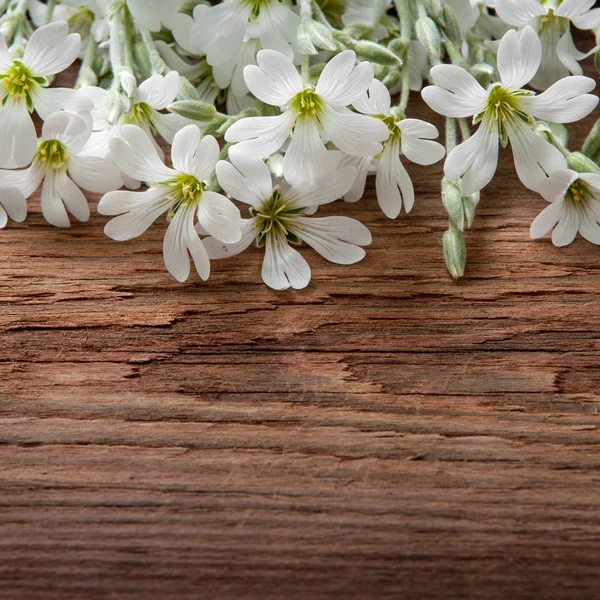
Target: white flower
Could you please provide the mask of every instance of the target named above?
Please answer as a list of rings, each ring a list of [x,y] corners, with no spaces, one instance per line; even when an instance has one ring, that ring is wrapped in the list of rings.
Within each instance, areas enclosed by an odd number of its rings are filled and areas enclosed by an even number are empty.
[[[173,168],[165,167],[149,138],[138,126],[124,124],[120,137],[110,141],[110,154],[113,159],[130,178],[148,182],[149,189],[141,192],[121,191],[106,194],[99,203],[98,210],[103,215],[119,215],[106,224],[105,234],[116,240],[129,240],[142,234],[162,214],[167,212],[170,222],[164,239],[163,252],[166,268],[180,283],[187,279],[190,273],[190,254],[201,278],[205,280],[209,277],[210,269],[209,257],[194,227],[196,216],[203,229],[220,241],[226,243],[235,243],[241,239],[240,212],[231,201],[220,194],[207,190],[207,183],[213,174],[220,152],[218,143],[212,135],[202,138],[200,130],[196,125],[189,125],[176,134],[172,149]]]
[[[388,29],[379,22],[376,23],[376,16],[375,12],[376,4],[373,0],[346,0],[344,12],[342,16],[342,21],[345,27],[354,24],[369,24],[374,25],[373,37],[377,40],[383,39],[388,36]],[[384,8],[386,13],[392,2],[391,0],[384,0]]]
[[[400,159],[400,152],[413,162],[422,165],[431,165],[442,159],[445,153],[445,148],[433,140],[439,136],[437,128],[429,123],[416,119],[399,119],[392,114],[390,93],[382,82],[374,79],[367,93],[354,102],[354,106],[360,113],[372,115],[386,124],[390,132],[390,137],[384,144],[383,152],[378,156],[356,159],[350,163],[357,167],[357,176],[349,193],[344,197],[348,201],[358,201],[363,195],[368,171],[376,170],[376,187],[379,204],[385,215],[390,218],[395,218],[400,214],[403,202],[406,212],[410,212],[414,203],[414,190],[412,182]]]
[[[371,156],[383,150],[380,142],[389,136],[388,128],[379,120],[352,112],[347,107],[365,92],[373,79],[373,69],[369,62],[356,63],[355,52],[349,51],[341,52],[324,67],[316,87],[304,84],[293,63],[279,52],[268,50],[258,52],[258,66],[247,66],[244,71],[246,82],[251,92],[261,101],[281,108],[280,116],[244,118],[233,124],[224,135],[227,142],[240,142],[230,150],[230,154],[242,154],[255,159],[266,158],[279,150],[291,136],[291,141],[284,160],[284,176],[292,185],[324,179],[333,168],[332,156],[325,146],[325,141],[332,141],[340,151],[353,156]]]
[[[552,173],[540,188],[540,193],[550,204],[536,218],[532,224],[530,230],[531,238],[536,239],[542,237],[555,227],[552,236],[552,241],[555,246],[564,246],[570,244],[575,238],[578,231],[589,242],[600,245],[600,175],[593,173],[580,173],[567,169],[563,169]]]
[[[275,50],[292,60],[297,52],[297,28],[300,23],[300,18],[279,0],[225,0],[214,7],[201,4],[195,7],[193,15],[194,23],[190,33],[191,46],[198,51],[206,54],[208,63],[213,66],[227,63],[234,60],[243,42],[249,39],[259,39],[261,48]]]
[[[120,117],[117,123],[109,123],[104,116],[103,107],[106,90],[96,87],[87,87],[81,92],[93,100],[94,104],[94,109],[92,113],[94,120],[94,130],[86,149],[88,153],[104,156],[108,155],[110,139],[120,137],[122,128],[126,124],[133,124],[141,128],[155,145],[159,155],[163,156],[163,152],[154,139],[155,134],[160,135],[167,143],[172,144],[176,133],[187,125],[194,124],[191,120],[174,113],[166,113],[160,112],[175,100],[179,87],[179,73],[172,71],[165,75],[154,75],[141,83],[133,99],[131,109]]]
[[[74,112],[92,109],[92,104],[89,99],[82,95],[77,90],[62,88],[48,88],[48,78],[64,70],[78,57],[81,42],[79,34],[68,34],[68,26],[66,22],[56,22],[41,27],[33,33],[26,47],[22,59],[11,59],[4,38],[0,33],[0,99],[2,103],[0,110],[0,166],[13,166],[22,167],[29,164],[37,149],[37,137],[34,124],[29,112],[35,110],[43,121],[51,114],[59,110],[68,110]]]
[[[269,170],[264,162],[253,160],[243,156],[233,156],[231,164],[225,161],[218,162],[217,173],[219,183],[230,196],[250,206],[251,218],[243,220],[241,240],[236,244],[222,244],[210,237],[203,241],[212,260],[237,255],[254,242],[265,250],[262,272],[263,281],[271,288],[281,290],[290,288],[301,289],[307,286],[311,277],[310,267],[300,253],[291,246],[305,242],[329,261],[340,264],[352,264],[361,260],[366,254],[360,246],[371,244],[371,234],[360,222],[347,217],[335,217],[313,218],[309,216],[319,206],[334,201],[347,191],[354,176],[354,169],[350,167],[339,169],[325,183],[315,186],[291,187],[285,183],[274,186]]]
[[[542,46],[542,57],[540,69],[529,85],[537,89],[545,89],[570,73],[582,76],[583,70],[578,62],[587,56],[576,49],[571,32],[571,23],[579,29],[590,30],[600,26],[600,9],[589,10],[595,5],[594,0],[496,0],[495,7],[496,12],[505,22],[518,27],[531,26],[539,33]]]
[[[595,108],[599,98],[587,93],[595,88],[595,82],[590,78],[579,76],[566,77],[541,94],[536,95],[523,89],[537,71],[541,58],[541,46],[538,36],[530,26],[518,33],[513,30],[507,32],[501,41],[498,51],[498,69],[501,81],[491,84],[486,91],[466,70],[454,65],[437,65],[430,72],[435,85],[427,87],[421,92],[424,99],[435,111],[448,117],[459,118],[474,117],[473,122],[481,124],[473,136],[452,150],[445,163],[445,176],[452,181],[463,176],[462,184],[464,193],[471,194],[485,187],[492,180],[497,167],[499,141],[505,147],[510,140],[517,173],[524,185],[535,191],[547,174],[566,167],[566,161],[559,150],[534,132],[535,118],[558,123],[570,123],[583,118]]]
[[[88,113],[73,114],[61,111],[50,115],[43,125],[42,132],[31,166],[23,170],[0,170],[0,189],[12,188],[10,197],[13,202],[17,191],[22,206],[43,181],[41,196],[41,206],[44,217],[50,224],[59,227],[69,227],[70,223],[67,210],[80,221],[88,221],[90,214],[88,203],[80,188],[96,193],[105,193],[119,188],[122,184],[118,169],[110,160],[98,157],[82,156],[81,151],[89,138],[91,127]],[[10,209],[4,197],[0,200],[11,217]]]

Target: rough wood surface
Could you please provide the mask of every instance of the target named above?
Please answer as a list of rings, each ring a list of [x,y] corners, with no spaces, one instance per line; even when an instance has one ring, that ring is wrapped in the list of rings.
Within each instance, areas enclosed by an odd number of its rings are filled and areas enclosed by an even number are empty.
[[[464,281],[451,282],[441,260],[441,235],[447,224],[439,200],[440,167],[410,168],[418,196],[414,212],[391,223],[377,209],[372,189],[361,204],[327,207],[325,214],[343,210],[369,225],[375,239],[365,261],[353,267],[332,266],[309,251],[314,281],[306,291],[275,293],[260,283],[260,251],[215,264],[210,282],[176,283],[165,270],[161,258],[162,222],[137,241],[119,244],[103,236],[104,218],[95,214],[89,222],[61,231],[44,223],[36,199],[26,224],[10,224],[0,235],[0,334],[0,598],[4,600],[404,598],[597,599],[600,552],[600,253],[582,239],[565,249],[529,239],[528,226],[546,202],[519,186],[508,152],[504,152],[498,179],[483,197],[474,230],[468,234],[469,266]],[[593,117],[573,129],[579,143]],[[416,115],[433,116],[419,103]]]

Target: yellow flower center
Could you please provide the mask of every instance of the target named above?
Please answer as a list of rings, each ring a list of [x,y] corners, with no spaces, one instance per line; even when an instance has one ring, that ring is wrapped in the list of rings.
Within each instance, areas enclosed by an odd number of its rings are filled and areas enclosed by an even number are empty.
[[[68,153],[65,145],[57,140],[44,140],[39,144],[35,159],[43,163],[47,169],[57,170],[63,168],[68,158]]]
[[[519,108],[520,104],[519,100],[521,96],[530,95],[530,92],[522,90],[508,90],[500,84],[496,84],[490,91],[488,97],[485,109],[474,118],[474,124],[483,121],[491,130],[495,128],[504,143],[507,138],[506,124],[521,120],[528,123],[532,123],[531,117]]]
[[[311,88],[307,88],[293,97],[290,104],[291,108],[301,117],[306,118],[310,118],[317,117],[324,107],[324,103],[321,97]]]
[[[5,73],[0,75],[5,87],[8,96],[15,98],[25,98],[31,107],[31,95],[35,88],[39,85],[43,86],[47,84],[46,78],[40,77],[35,77],[27,67],[23,65],[20,61],[14,60],[12,65]]]
[[[588,185],[585,181],[581,179],[577,179],[570,185],[565,195],[566,201],[573,203],[584,203],[588,201],[591,196],[591,192]]]
[[[187,206],[193,203],[198,203],[206,187],[205,183],[200,181],[192,175],[183,173],[170,180],[161,184],[168,187],[169,191],[167,196],[172,202],[172,208],[169,214],[169,218],[173,218],[177,211],[183,206]]]

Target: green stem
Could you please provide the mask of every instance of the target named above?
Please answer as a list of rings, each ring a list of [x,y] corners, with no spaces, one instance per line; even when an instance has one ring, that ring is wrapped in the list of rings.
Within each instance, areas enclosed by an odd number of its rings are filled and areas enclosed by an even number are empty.
[[[46,7],[46,11],[44,21],[45,25],[51,22],[54,10],[56,4],[56,0],[47,0]]]
[[[151,62],[152,70],[152,74],[157,74],[164,75],[171,70],[164,61],[157,49],[151,34],[146,28],[138,27],[144,44]]]
[[[98,44],[90,37],[86,51],[80,67],[77,79],[74,88],[79,89],[90,86],[97,85],[98,79],[93,67],[95,61],[97,48]]]
[[[310,59],[309,55],[302,55],[301,73],[302,81],[305,86],[309,85],[310,81]]]
[[[582,148],[582,153],[592,160],[596,161],[600,152],[600,120],[598,120],[590,132],[586,139]]]
[[[409,46],[412,35],[412,17],[409,5],[407,0],[394,0],[397,11],[400,21],[400,40],[404,43],[404,47],[401,58],[403,62],[402,71],[401,95],[399,104],[400,110],[404,113],[407,107],[410,95],[410,82],[409,59]]]
[[[457,141],[456,120],[452,118],[446,118],[446,127],[445,132],[447,155],[457,146]]]
[[[300,0],[300,16],[303,21],[307,21],[312,19],[313,17],[312,0]]]
[[[114,77],[113,87],[118,91],[124,91],[128,98],[132,98],[135,92],[136,86],[136,81],[133,69],[133,56],[131,22],[129,11],[125,3],[121,0],[115,0],[111,6],[110,23],[110,43],[109,52],[112,69]]]

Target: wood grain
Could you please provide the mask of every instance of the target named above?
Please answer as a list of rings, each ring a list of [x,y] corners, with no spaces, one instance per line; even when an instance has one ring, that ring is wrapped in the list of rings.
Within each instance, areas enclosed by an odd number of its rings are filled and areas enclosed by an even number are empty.
[[[375,237],[365,261],[352,267],[333,266],[307,250],[314,278],[307,291],[275,293],[260,283],[260,251],[215,264],[210,281],[178,284],[164,270],[161,253],[164,222],[133,242],[119,244],[103,236],[103,216],[61,231],[43,223],[37,198],[24,225],[10,224],[0,235],[0,332],[0,599],[5,600],[404,598],[569,599],[598,598],[598,565],[600,558],[600,253],[581,238],[565,249],[529,240],[528,226],[546,202],[521,188],[506,150],[495,184],[484,192],[474,230],[468,234],[469,266],[464,281],[450,281],[441,259],[441,235],[447,224],[439,197],[440,167],[410,167],[418,197],[414,211],[392,223],[379,213],[372,188],[359,205],[334,204],[324,214],[344,212],[365,222]],[[597,114],[572,129],[578,143]],[[416,98],[414,115],[436,119]]]

